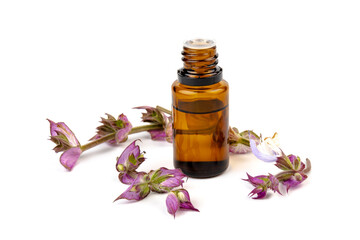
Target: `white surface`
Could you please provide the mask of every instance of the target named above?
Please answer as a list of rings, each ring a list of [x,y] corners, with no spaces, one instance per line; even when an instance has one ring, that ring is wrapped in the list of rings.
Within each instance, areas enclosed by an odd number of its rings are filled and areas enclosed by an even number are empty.
[[[309,237],[355,239],[359,237],[357,219],[360,213],[358,204],[359,154],[359,106],[360,54],[360,9],[358,1],[210,1],[73,1],[0,1],[0,16],[1,144],[0,205],[0,239],[127,239],[131,238],[209,239],[303,239]],[[118,181],[114,163],[126,145],[115,148],[105,145],[88,151],[82,156],[72,172],[67,172],[59,163],[59,155],[50,150],[55,146],[48,140],[49,128],[46,118],[67,123],[82,143],[94,135],[100,117],[107,113],[115,115],[124,112],[135,125],[140,123],[141,111],[130,108],[141,105],[161,105],[169,108],[171,104],[170,86],[176,78],[176,70],[182,66],[181,53],[183,41],[200,37],[216,40],[219,54],[219,63],[231,88],[230,124],[241,129],[253,129],[267,137],[277,130],[283,151],[312,159],[313,170],[302,186],[282,196],[273,194],[265,200],[251,200],[247,195],[253,188],[241,179],[246,177],[246,171],[253,175],[279,172],[276,167],[256,159],[251,155],[232,155],[229,169],[221,176],[206,180],[190,179],[183,185],[190,193],[193,203],[201,212],[183,212],[178,214],[175,220],[166,212],[165,195],[152,194],[142,202],[130,203],[125,201],[111,202],[127,187]],[[146,133],[131,136],[129,140],[143,138],[141,145],[148,159],[140,168],[145,171],[163,166],[172,167],[172,146],[165,142],[152,142]]]

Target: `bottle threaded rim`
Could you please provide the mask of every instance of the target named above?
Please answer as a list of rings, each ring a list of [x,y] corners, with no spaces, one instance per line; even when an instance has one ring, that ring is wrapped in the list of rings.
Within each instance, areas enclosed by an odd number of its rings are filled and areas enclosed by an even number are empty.
[[[194,39],[188,40],[185,42],[183,46],[187,48],[194,49],[204,49],[211,48],[216,46],[215,41],[209,39],[205,39],[197,38],[199,39]]]

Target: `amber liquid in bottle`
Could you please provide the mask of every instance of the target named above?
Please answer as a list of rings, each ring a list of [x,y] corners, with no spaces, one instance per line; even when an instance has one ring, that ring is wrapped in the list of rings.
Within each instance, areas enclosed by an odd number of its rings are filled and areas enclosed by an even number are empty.
[[[228,122],[229,116],[228,97],[229,91],[227,82],[222,79],[222,69],[216,65],[218,63],[215,43],[211,40],[197,39],[186,41],[182,53],[183,57],[184,67],[178,70],[178,79],[172,84],[173,122],[173,137],[174,165],[177,168],[181,168],[184,173],[191,177],[197,177],[201,178],[217,176],[227,169],[229,162],[229,151],[227,142],[228,134]]]

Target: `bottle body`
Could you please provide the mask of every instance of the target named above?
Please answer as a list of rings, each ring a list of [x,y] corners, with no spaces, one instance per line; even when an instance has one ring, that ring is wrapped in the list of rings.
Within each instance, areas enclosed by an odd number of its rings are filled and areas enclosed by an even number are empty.
[[[229,118],[229,88],[228,84],[224,79],[214,84],[203,86],[189,86],[176,81],[172,84],[173,122],[173,138],[174,166],[181,169],[186,174],[191,177],[212,177],[220,174],[227,169],[229,162],[229,151],[227,141],[228,136]]]

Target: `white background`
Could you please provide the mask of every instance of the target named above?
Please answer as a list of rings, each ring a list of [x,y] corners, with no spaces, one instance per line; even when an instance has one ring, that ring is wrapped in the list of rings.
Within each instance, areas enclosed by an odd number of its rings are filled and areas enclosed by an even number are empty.
[[[0,2],[0,52],[1,108],[0,239],[151,239],[155,238],[172,239],[277,239],[332,238],[358,239],[359,193],[359,132],[360,28],[360,5],[358,1],[184,1],[14,1]],[[115,115],[125,112],[134,126],[140,124],[141,111],[131,108],[142,105],[171,107],[171,84],[177,78],[176,71],[182,66],[181,53],[183,40],[200,37],[216,39],[219,56],[219,65],[223,68],[224,78],[230,83],[230,124],[242,130],[252,129],[266,137],[278,131],[282,149],[288,154],[292,153],[312,160],[313,170],[302,186],[281,195],[270,194],[265,200],[251,200],[247,195],[253,188],[241,179],[246,177],[246,172],[255,175],[279,172],[275,166],[262,162],[251,155],[231,155],[229,169],[221,176],[209,179],[188,179],[184,186],[190,193],[192,202],[201,212],[180,212],[175,219],[166,212],[165,195],[152,194],[140,202],[112,201],[128,187],[118,182],[115,161],[127,144],[115,148],[105,145],[92,149],[82,155],[72,172],[66,171],[59,163],[59,155],[50,150],[55,146],[49,139],[49,125],[45,118],[66,122],[83,144],[94,135],[100,119],[106,112]],[[147,160],[139,169],[146,171],[163,166],[172,168],[172,145],[167,143],[151,141],[147,133],[130,135],[129,140],[142,138],[141,148],[146,151]]]

